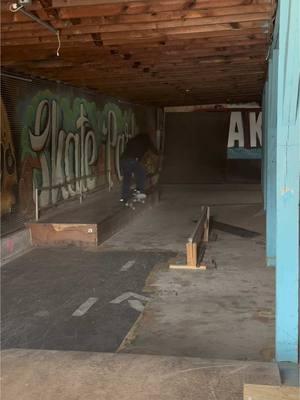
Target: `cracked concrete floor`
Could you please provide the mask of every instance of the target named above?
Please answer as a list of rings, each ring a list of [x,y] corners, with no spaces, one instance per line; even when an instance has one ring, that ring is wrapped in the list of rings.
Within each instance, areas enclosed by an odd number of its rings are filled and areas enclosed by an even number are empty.
[[[274,271],[263,266],[264,246],[259,240],[239,239],[230,237],[225,233],[218,233],[218,238],[216,242],[212,242],[206,252],[206,257],[213,256],[217,264],[217,268],[204,271],[180,271],[164,269],[154,272],[148,282],[146,290],[152,293],[152,300],[148,305],[134,335],[134,340],[129,343],[123,351],[132,353],[155,354],[245,360],[252,360],[271,361],[274,355]]]
[[[246,238],[215,230],[216,240],[210,242],[206,251],[205,258],[216,261],[217,268],[201,271],[179,271],[169,270],[167,264],[155,270],[148,279],[146,290],[152,293],[152,300],[147,306],[143,316],[132,330],[122,351],[130,353],[156,354],[229,359],[271,361],[274,355],[274,305],[275,293],[274,270],[265,267],[264,215],[259,191],[247,189],[243,192],[230,190],[178,190],[172,189],[163,194],[161,205],[143,214],[137,221],[108,241],[107,245],[123,247],[130,243],[133,248],[157,248],[177,251],[179,260],[183,255],[185,239],[193,226],[193,220],[201,203],[215,204],[211,209],[214,218],[221,222],[257,232],[257,236],[253,238]]]

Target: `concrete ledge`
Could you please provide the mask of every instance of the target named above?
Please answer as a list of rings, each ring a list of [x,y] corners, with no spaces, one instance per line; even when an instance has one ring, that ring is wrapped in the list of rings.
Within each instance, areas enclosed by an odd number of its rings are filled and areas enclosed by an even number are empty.
[[[92,219],[92,215],[87,215],[85,220],[81,219],[76,222],[76,210],[74,210],[74,222],[70,222],[64,221],[63,215],[60,219],[60,222],[55,221],[39,222],[32,222],[25,225],[31,230],[32,244],[35,246],[61,246],[70,245],[95,247],[102,243],[119,230],[134,219],[137,215],[154,205],[159,201],[159,191],[149,194],[145,204],[135,203],[135,211],[128,207],[122,207],[112,213],[111,215],[105,216],[98,220],[96,215],[94,223],[87,223]]]
[[[210,399],[239,400],[243,399],[243,387],[244,383],[279,385],[280,379],[277,364],[273,363],[266,363],[223,360],[208,360],[196,358],[172,357],[144,355],[105,353],[96,353],[14,349],[2,351],[2,392],[4,400],[43,400],[72,400],[76,399],[93,400],[183,400],[206,400]]]
[[[99,227],[98,236],[98,244],[102,243],[126,225],[134,220],[136,217],[138,215],[147,209],[152,207],[156,205],[159,201],[159,191],[157,190],[148,195],[147,200],[144,204],[139,203],[135,203],[135,210],[128,208],[124,208],[115,214],[109,217],[102,221]]]
[[[29,229],[24,229],[8,235],[2,238],[1,239],[1,264],[4,264],[20,256],[31,249],[32,245],[31,244],[31,235]]]

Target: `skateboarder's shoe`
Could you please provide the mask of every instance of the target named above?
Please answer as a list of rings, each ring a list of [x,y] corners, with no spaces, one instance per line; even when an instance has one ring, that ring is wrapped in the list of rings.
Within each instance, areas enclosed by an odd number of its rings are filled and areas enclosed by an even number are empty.
[[[132,208],[130,209],[135,210],[135,207],[132,201],[128,201],[124,203],[124,206],[127,207]]]
[[[145,200],[147,196],[146,194],[141,192],[137,190],[134,193],[134,198],[139,201],[141,200]]]

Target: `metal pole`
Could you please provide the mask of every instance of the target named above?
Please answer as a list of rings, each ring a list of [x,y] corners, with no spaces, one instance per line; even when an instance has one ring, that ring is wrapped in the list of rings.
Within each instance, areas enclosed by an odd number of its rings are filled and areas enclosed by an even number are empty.
[[[55,34],[57,34],[57,30],[54,28],[49,24],[45,22],[33,14],[27,11],[23,8],[20,8],[19,11],[23,14],[30,18],[34,21],[38,23],[47,29]]]
[[[108,173],[108,180],[109,190],[110,192],[112,187],[111,174],[111,170],[109,170]]]
[[[38,188],[36,188],[35,191],[35,220],[38,221],[39,219],[39,199]]]
[[[79,198],[80,200],[80,204],[82,204],[83,197],[82,196],[82,182],[80,178],[80,194]]]

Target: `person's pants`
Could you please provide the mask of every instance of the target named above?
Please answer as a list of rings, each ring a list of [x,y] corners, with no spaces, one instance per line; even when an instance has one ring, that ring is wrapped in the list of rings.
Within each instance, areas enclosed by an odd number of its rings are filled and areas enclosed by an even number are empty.
[[[146,173],[145,169],[139,161],[135,159],[124,159],[120,161],[121,173],[123,177],[122,188],[122,199],[126,202],[130,197],[132,176],[133,174],[135,179],[136,185],[136,189],[143,193],[144,193],[145,189]]]

